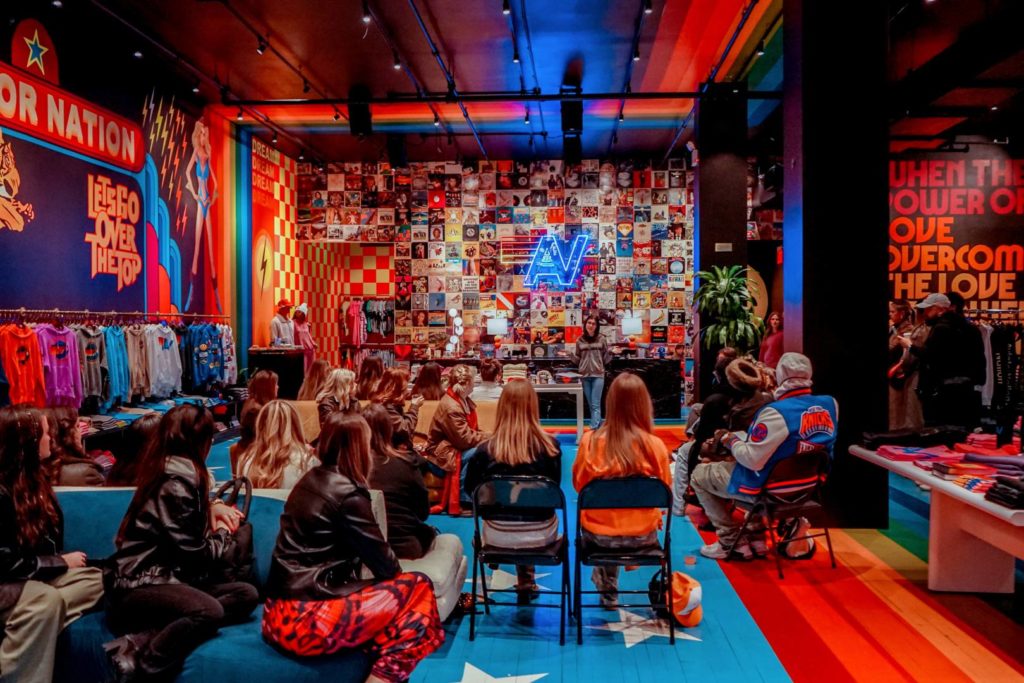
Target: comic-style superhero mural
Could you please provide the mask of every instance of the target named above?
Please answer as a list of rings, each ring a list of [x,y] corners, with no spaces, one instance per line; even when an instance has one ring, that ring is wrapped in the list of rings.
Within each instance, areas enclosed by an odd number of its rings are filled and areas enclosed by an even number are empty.
[[[218,200],[220,160],[212,151],[208,122],[184,108],[155,83],[139,102],[136,116],[123,116],[64,89],[58,79],[57,49],[43,25],[29,18],[14,28],[9,63],[0,61],[0,258],[0,307],[215,313],[230,312],[218,288],[218,263],[222,263],[222,221],[213,209]]]

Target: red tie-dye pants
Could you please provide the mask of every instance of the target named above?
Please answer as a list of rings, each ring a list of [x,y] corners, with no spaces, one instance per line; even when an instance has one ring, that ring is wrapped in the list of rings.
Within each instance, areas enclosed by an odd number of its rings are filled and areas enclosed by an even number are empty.
[[[385,681],[406,681],[419,661],[434,651],[444,642],[444,632],[440,623],[432,583],[423,574],[403,573],[393,579],[379,582],[342,598],[320,601],[268,600],[265,605],[262,626],[263,638],[284,650],[297,656],[314,656],[331,654],[344,649],[364,647],[375,660],[372,673]]]

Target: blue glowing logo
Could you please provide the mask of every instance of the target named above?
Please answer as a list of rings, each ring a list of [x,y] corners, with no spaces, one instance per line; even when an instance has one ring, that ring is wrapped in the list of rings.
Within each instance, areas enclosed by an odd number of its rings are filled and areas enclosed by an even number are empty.
[[[570,287],[579,276],[590,235],[582,234],[577,235],[567,242],[549,234],[540,239],[530,261],[525,278],[526,286],[535,287],[543,280],[550,280],[562,287]]]

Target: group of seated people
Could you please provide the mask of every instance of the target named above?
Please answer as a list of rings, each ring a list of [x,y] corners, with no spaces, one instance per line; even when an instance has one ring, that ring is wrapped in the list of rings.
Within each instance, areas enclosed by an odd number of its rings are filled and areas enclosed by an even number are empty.
[[[63,547],[63,517],[52,487],[57,426],[47,413],[25,406],[0,408],[0,627],[0,673],[5,681],[50,680],[56,638],[63,628],[102,602],[112,631],[121,637],[105,646],[119,680],[167,680],[177,674],[189,654],[222,626],[246,621],[263,600],[262,636],[270,645],[298,657],[320,656],[362,647],[374,661],[369,681],[401,681],[445,639],[435,597],[436,577],[402,570],[398,560],[421,557],[440,543],[461,555],[460,539],[431,527],[425,475],[433,467],[444,471],[456,503],[492,476],[517,474],[540,475],[561,482],[561,445],[540,426],[537,394],[528,380],[501,385],[493,432],[481,432],[472,398],[474,374],[466,365],[452,368],[443,387],[439,370],[430,369],[410,391],[407,370],[383,367],[370,358],[358,373],[326,367],[308,378],[319,383],[302,391],[317,402],[320,430],[314,444],[307,443],[295,407],[276,398],[276,377],[271,373],[254,375],[243,415],[243,436],[232,458],[233,474],[248,477],[256,488],[289,488],[263,596],[249,582],[216,579],[218,564],[235,553],[241,512],[211,496],[212,479],[205,463],[216,431],[209,410],[193,405],[177,406],[159,419],[133,467],[135,492],[118,532],[114,556],[98,561]],[[625,372],[616,377],[607,394],[604,425],[583,435],[572,469],[573,488],[578,491],[593,480],[641,475],[672,484],[669,450],[654,432],[652,401],[641,378]],[[795,433],[787,400],[816,401],[835,416],[833,399],[810,396],[810,364],[802,355],[786,354],[779,365],[779,400],[758,413],[767,430],[717,435],[737,462],[701,464],[690,479],[720,535],[729,533],[724,501],[733,494],[732,480],[745,492],[756,489],[768,461],[784,457],[780,445]],[[656,542],[662,519],[657,509],[589,511],[581,517],[581,533],[590,542],[613,548],[642,547]],[[484,543],[504,547],[543,547],[563,533],[554,514],[483,523]],[[591,575],[604,607],[617,608],[618,567],[595,567]],[[419,409],[426,397],[441,397],[423,447],[415,433]],[[517,567],[518,603],[527,604],[539,595],[532,566]],[[370,490],[382,491],[387,516],[386,539],[375,518]],[[703,475],[705,465],[724,465]]]

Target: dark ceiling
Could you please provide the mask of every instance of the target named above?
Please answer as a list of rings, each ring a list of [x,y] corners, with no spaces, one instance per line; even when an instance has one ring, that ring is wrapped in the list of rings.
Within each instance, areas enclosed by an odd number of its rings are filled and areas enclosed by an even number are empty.
[[[283,151],[339,160],[375,160],[386,156],[389,136],[404,143],[409,159],[563,156],[560,89],[574,83],[588,99],[583,101],[582,154],[588,157],[682,155],[693,130],[692,99],[670,95],[698,91],[705,80],[742,83],[767,97],[749,99],[748,118],[753,154],[781,155],[782,111],[777,94],[782,90],[782,0],[508,0],[509,15],[502,14],[502,0],[369,0],[370,24],[363,23],[363,0],[64,0],[60,9],[50,0],[23,0],[4,5],[10,20],[38,15],[71,55],[89,51],[90,58],[64,62],[61,69],[100,101],[128,100],[123,80],[152,82],[151,71],[170,72],[182,83],[181,101],[234,119],[242,102],[243,123],[268,140],[276,130]],[[1016,145],[1024,136],[1024,0],[890,0],[888,98],[892,152],[962,146],[963,141]],[[366,86],[373,123],[372,135],[352,136],[346,102],[354,86]],[[97,54],[119,67],[121,79],[103,79],[90,71]],[[130,57],[138,48],[146,53],[140,62]],[[837,51],[855,51],[858,46],[836,45]]]

